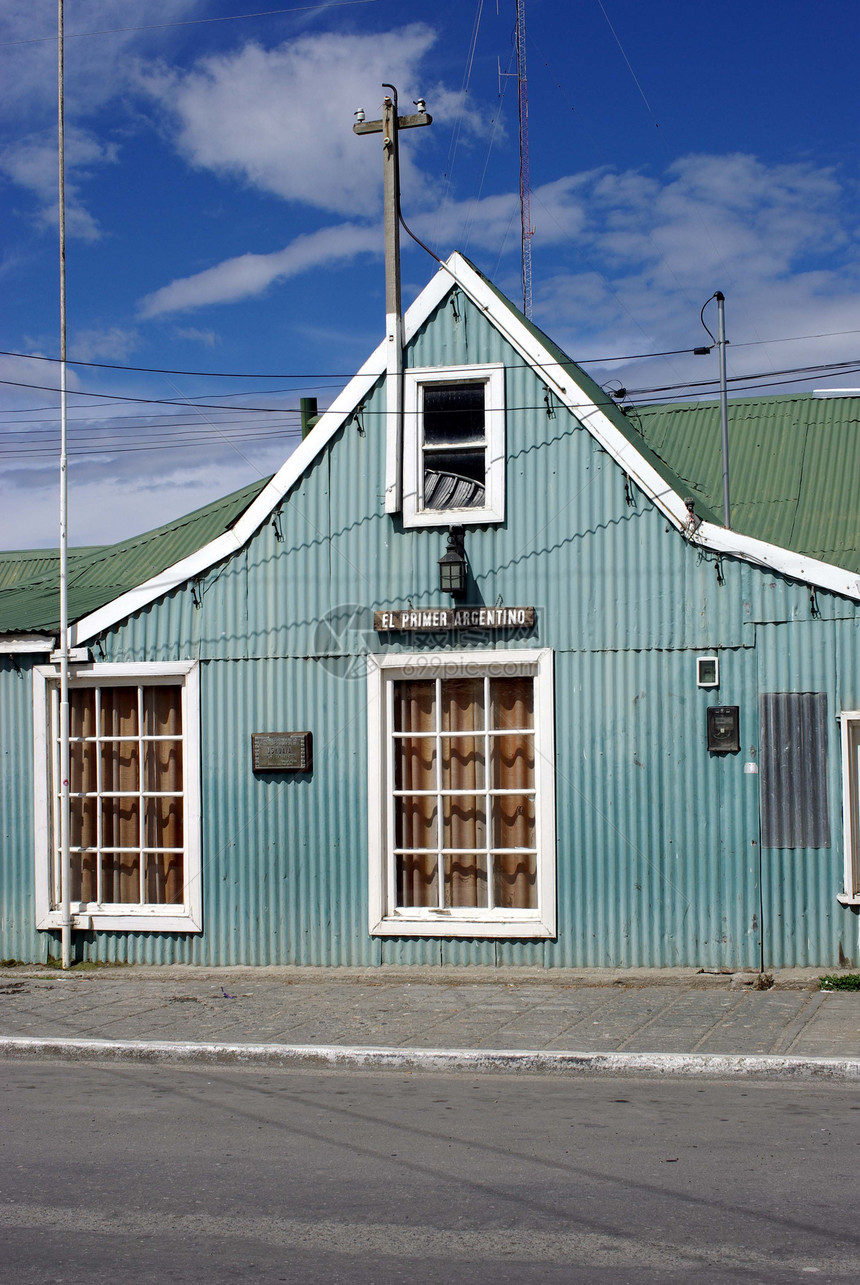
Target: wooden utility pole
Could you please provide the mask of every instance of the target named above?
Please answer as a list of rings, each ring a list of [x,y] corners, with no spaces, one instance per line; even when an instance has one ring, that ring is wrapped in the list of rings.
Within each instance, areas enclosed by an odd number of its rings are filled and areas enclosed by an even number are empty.
[[[387,434],[385,512],[400,512],[402,500],[400,459],[402,450],[403,378],[403,335],[401,294],[399,225],[400,221],[399,130],[432,124],[432,117],[427,113],[423,98],[417,101],[418,113],[406,116],[398,116],[397,91],[393,85],[383,84],[392,93],[384,97],[382,120],[365,122],[363,109],[356,112],[357,120],[353,127],[355,134],[381,133],[383,137],[385,270],[386,280],[387,418],[394,431]]]

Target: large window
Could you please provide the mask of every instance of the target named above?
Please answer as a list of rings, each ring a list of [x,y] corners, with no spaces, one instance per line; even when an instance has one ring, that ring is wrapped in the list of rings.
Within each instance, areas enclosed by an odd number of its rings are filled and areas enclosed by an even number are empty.
[[[70,688],[70,896],[74,918],[92,922],[93,927],[143,926],[191,931],[199,927],[199,881],[196,722],[196,672],[188,666],[104,666],[76,669]],[[40,670],[37,688],[37,815],[44,824],[44,839],[37,857],[41,893],[41,927],[55,926],[61,905],[59,682],[53,670]]]
[[[371,757],[370,841],[371,861],[371,931],[375,933],[472,936],[551,936],[555,930],[555,897],[553,777],[552,654],[545,652],[373,657],[369,677]]]
[[[451,369],[433,368],[407,371],[405,381],[403,519],[407,526],[447,525],[454,519],[472,523],[500,521],[504,518],[505,459],[504,454],[504,372],[502,366],[470,366]]]

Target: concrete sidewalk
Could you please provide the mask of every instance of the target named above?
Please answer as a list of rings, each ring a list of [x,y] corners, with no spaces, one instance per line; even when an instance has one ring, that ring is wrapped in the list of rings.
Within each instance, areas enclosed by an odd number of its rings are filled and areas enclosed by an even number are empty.
[[[518,1054],[540,1054],[540,1068],[552,1067],[552,1055],[602,1054],[594,1066],[643,1068],[653,1054],[664,1073],[676,1065],[721,1068],[732,1058],[745,1065],[797,1067],[811,1059],[837,1059],[860,1079],[860,994],[818,991],[819,969],[776,972],[772,990],[752,990],[753,974],[720,975],[681,970],[625,972],[584,971],[548,973],[529,970],[450,969],[348,970],[287,969],[103,968],[65,973],[34,967],[0,968],[0,1056],[45,1055],[73,1056],[87,1045],[90,1057],[98,1055],[101,1040],[116,1057],[130,1040],[138,1050],[182,1046],[201,1061],[212,1046],[231,1047],[236,1061],[253,1045],[270,1062],[276,1050],[347,1053],[401,1054],[400,1064],[420,1065],[433,1051],[466,1051],[485,1066],[526,1064]]]

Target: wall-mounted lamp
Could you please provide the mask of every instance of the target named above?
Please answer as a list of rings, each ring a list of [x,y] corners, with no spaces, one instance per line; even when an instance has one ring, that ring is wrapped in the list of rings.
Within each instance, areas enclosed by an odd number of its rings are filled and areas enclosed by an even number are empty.
[[[440,590],[455,597],[462,597],[466,590],[466,570],[467,566],[464,548],[464,530],[462,526],[453,526],[449,529],[447,549],[439,560]]]

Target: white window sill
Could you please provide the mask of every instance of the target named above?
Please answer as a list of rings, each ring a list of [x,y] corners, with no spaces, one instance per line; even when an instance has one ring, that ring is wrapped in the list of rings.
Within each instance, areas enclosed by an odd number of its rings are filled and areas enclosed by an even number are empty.
[[[443,510],[425,510],[409,513],[404,510],[402,517],[404,530],[422,528],[447,528],[453,525],[459,525],[464,527],[496,524],[504,522],[504,513],[490,508],[471,508],[459,509],[451,508]]]
[[[421,915],[398,914],[385,917],[370,928],[371,936],[401,936],[524,939],[546,939],[555,937],[554,926],[543,922],[538,914],[505,918],[463,918],[449,912],[429,912]]]
[[[846,893],[839,893],[837,896],[837,901],[844,906],[856,906],[860,907],[860,895],[854,895]]]
[[[85,931],[202,933],[202,925],[182,907],[172,909],[142,910],[138,908],[123,910],[95,911],[73,908],[71,913],[72,929]],[[57,930],[62,929],[62,915],[60,911],[51,911],[38,921],[36,927],[40,930],[50,929]]]

